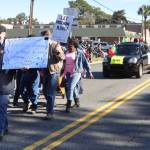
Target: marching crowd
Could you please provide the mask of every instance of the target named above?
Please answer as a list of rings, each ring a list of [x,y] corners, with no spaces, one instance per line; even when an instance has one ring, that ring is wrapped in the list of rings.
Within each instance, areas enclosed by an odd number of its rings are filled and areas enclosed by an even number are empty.
[[[66,96],[67,101],[65,110],[67,113],[71,111],[71,105],[74,100],[76,106],[79,107],[80,103],[79,99],[79,95],[81,87],[82,75],[86,71],[89,75],[92,80],[94,78],[92,74],[90,66],[81,46],[76,39],[72,38],[68,39],[68,42],[64,48],[63,43],[59,43],[50,39],[50,33],[47,29],[46,31],[41,32],[41,35],[49,41],[49,45],[48,64],[47,68],[41,69],[42,68],[37,69],[33,68],[25,68],[14,70],[4,70],[0,69],[0,140],[2,140],[4,135],[8,132],[8,127],[7,110],[9,99],[9,95],[14,95],[13,100],[13,105],[17,107],[18,99],[21,95],[24,105],[23,106],[23,112],[27,112],[29,108],[29,103],[31,103],[30,109],[31,109],[33,113],[36,113],[38,104],[39,91],[40,85],[42,85],[43,93],[46,100],[46,114],[45,119],[53,119],[54,109],[55,97],[59,79],[61,78],[64,83],[65,90]],[[3,57],[5,44],[6,32],[6,28],[0,25],[0,67],[2,68]],[[15,87],[15,93],[13,92]],[[14,85],[16,81],[16,86]]]

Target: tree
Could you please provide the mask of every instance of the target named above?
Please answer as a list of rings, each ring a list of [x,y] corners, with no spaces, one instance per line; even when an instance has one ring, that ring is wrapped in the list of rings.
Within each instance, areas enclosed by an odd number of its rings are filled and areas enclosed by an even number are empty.
[[[32,25],[36,25],[40,23],[39,22],[37,18],[32,18]],[[29,17],[27,17],[25,24],[29,24]]]
[[[8,25],[9,24],[14,24],[14,18],[7,18]]]
[[[145,42],[147,42],[146,35],[146,31],[147,25],[146,27],[147,22],[146,24],[147,18],[149,15],[150,17],[150,5],[145,5],[141,6],[138,10],[138,15],[142,15],[142,22],[143,20],[143,16],[144,18],[144,32],[145,38]]]
[[[92,12],[93,9],[92,6],[88,4],[85,0],[77,0],[75,1],[69,1],[69,6],[72,8],[78,8],[80,11],[80,15],[84,15],[85,12],[93,13]]]
[[[79,21],[80,24],[86,24],[91,25],[89,24],[93,24],[97,23],[95,24],[106,23],[110,23],[111,15],[107,14],[104,12],[99,8],[94,7],[90,5],[84,0],[77,0],[75,1],[69,1],[69,6],[72,8],[78,8],[80,12]]]
[[[123,10],[117,10],[119,11],[115,11],[112,16],[111,21],[111,22],[116,24],[127,23],[128,22],[125,16],[125,11]]]
[[[29,17],[27,16],[26,15],[23,11],[21,14],[20,12],[17,16],[16,14],[16,17],[12,18],[11,17],[6,19],[0,19],[0,23],[10,24],[17,25],[24,25],[29,23]],[[39,24],[39,22],[37,18],[33,18],[32,21],[33,21],[33,25],[38,24]]]
[[[16,17],[17,23],[20,25],[26,24],[25,23],[27,19],[27,18],[26,14],[22,12],[23,13],[19,13]]]

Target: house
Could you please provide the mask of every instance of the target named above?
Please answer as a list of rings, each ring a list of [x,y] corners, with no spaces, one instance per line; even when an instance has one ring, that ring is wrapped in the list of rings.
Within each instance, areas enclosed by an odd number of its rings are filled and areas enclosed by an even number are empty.
[[[86,39],[87,40],[95,40],[99,39],[102,41],[106,41],[111,43],[115,41],[121,42],[124,39],[128,39],[126,40],[131,41],[135,38],[142,38],[142,33],[144,38],[144,31],[142,32],[142,25],[139,23],[131,23],[129,24],[112,24],[104,25],[106,24],[100,25],[85,25],[73,26],[72,29],[71,34],[72,36],[82,40]],[[27,37],[28,33],[28,25],[21,25],[23,26],[18,25],[14,25],[13,28],[14,29],[8,29],[7,32],[8,38]],[[33,34],[37,36],[40,36],[40,32],[46,29],[50,29],[52,32],[53,28],[53,25],[46,25],[42,24],[44,25],[34,25],[32,31],[33,29]],[[150,33],[148,29],[147,30],[147,41],[150,46]]]

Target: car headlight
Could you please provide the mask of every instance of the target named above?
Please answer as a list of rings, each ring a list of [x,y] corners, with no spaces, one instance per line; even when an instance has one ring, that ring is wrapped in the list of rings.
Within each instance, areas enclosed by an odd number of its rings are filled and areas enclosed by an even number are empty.
[[[134,58],[130,58],[128,62],[129,63],[131,63],[136,64],[137,62],[137,58],[133,57]]]
[[[104,57],[103,62],[108,63],[108,58],[106,57]]]

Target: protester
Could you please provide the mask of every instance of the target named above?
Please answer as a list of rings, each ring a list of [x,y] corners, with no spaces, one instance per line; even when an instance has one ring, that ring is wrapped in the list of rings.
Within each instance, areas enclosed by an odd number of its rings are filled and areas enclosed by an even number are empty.
[[[92,63],[92,54],[93,48],[92,50],[92,46],[89,42],[88,46],[88,50],[89,58],[89,62]]]
[[[8,127],[7,110],[9,98],[9,94],[13,94],[15,84],[14,79],[14,71],[6,70],[2,70],[2,62],[4,50],[5,40],[6,35],[6,31],[5,27],[1,26],[0,27],[0,141],[2,140],[4,135],[8,132]]]
[[[112,56],[116,55],[116,49],[117,41],[114,41],[112,46],[108,51],[108,56],[112,57]]]
[[[20,82],[21,84],[20,80],[21,81],[22,72],[23,71],[18,69],[16,72],[16,85],[14,97],[13,101],[13,105],[16,106],[18,105],[18,101],[20,94]]]
[[[24,102],[23,111],[26,112],[28,111],[29,107],[29,103],[31,100],[31,107],[30,107],[33,114],[36,113],[38,100],[39,90],[40,77],[39,70],[35,68],[30,68],[30,69],[25,67],[25,68],[22,69],[22,73],[20,81],[21,82],[20,85],[20,91],[22,98]],[[30,35],[29,37],[33,36],[34,35]]]
[[[134,38],[134,42],[137,43],[139,42],[137,38]]]
[[[67,52],[65,58],[65,62],[64,73],[63,73],[66,78],[66,93],[67,99],[66,112],[70,112],[71,106],[72,101],[74,100],[77,106],[78,104],[79,106],[79,93],[78,84],[81,78],[81,75],[85,68],[89,74],[92,79],[93,77],[93,76],[90,70],[90,67],[88,62],[83,52],[83,51],[78,48],[78,44],[77,40],[72,38],[73,39],[69,39],[68,43],[68,47]]]
[[[62,49],[62,48],[58,42],[54,41],[49,39],[49,49],[48,64],[48,68],[44,71],[43,84],[43,92],[47,101],[47,107],[46,105],[47,110],[47,114],[45,118],[46,119],[52,119],[53,117],[54,111],[54,107],[56,92],[58,81],[58,77],[59,79],[61,69],[62,69],[64,57],[64,53]],[[43,31],[43,33],[51,33],[48,31]],[[51,36],[49,35],[45,35],[46,37],[44,38],[49,38],[46,36]]]
[[[32,69],[28,69],[26,68],[21,71],[23,71],[22,73],[20,87],[20,91],[22,98],[24,102],[23,111],[26,112],[28,111],[29,107],[29,103],[31,100],[31,107],[30,107],[33,114],[36,113],[37,109],[38,98],[39,90],[40,75],[38,70],[33,68]]]
[[[40,93],[44,92],[43,91],[43,86],[44,74],[46,70],[45,68],[43,69],[44,68],[40,69],[39,68],[40,76],[40,84],[39,82]],[[48,40],[50,35],[50,31],[49,30],[45,30],[41,32],[41,36],[45,37],[46,39],[44,40]]]

